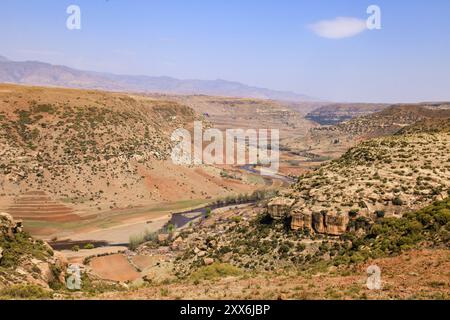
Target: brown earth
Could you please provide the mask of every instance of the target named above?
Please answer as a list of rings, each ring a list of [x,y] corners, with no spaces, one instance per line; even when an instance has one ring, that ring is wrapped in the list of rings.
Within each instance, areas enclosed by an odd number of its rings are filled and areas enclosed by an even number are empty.
[[[154,284],[150,286],[127,292],[105,293],[95,298],[104,299],[250,299],[292,299],[297,300],[314,299],[450,299],[450,255],[448,250],[429,250],[416,250],[405,253],[397,257],[378,259],[359,265],[308,273],[303,273],[291,275],[280,272],[273,274],[261,274],[257,275],[249,274],[237,277],[231,277],[209,281],[202,281],[198,284],[188,281],[180,281],[169,284]],[[377,265],[381,270],[382,290],[370,290],[366,287],[367,275],[366,271],[369,265]]]
[[[72,208],[64,204],[54,200],[43,191],[30,191],[16,198],[14,202],[10,207],[5,210],[17,219],[62,222],[69,222],[82,220],[81,219],[80,215]]]
[[[180,201],[203,201],[241,193],[249,193],[258,188],[265,187],[264,181],[248,181],[242,172],[243,180],[221,177],[221,169],[211,166],[175,166],[168,156],[171,147],[170,136],[174,129],[181,127],[191,128],[193,120],[200,119],[190,107],[172,100],[168,96],[160,98],[87,90],[33,87],[0,84],[0,171],[4,178],[0,182],[0,208],[25,221],[25,228],[29,225],[34,234],[51,234],[61,230],[61,222],[69,228],[71,222],[86,219],[94,221],[97,216],[101,219],[117,210],[158,206],[164,207]],[[281,107],[274,103],[250,101],[249,105],[242,108],[263,106],[262,117],[281,111]],[[30,192],[39,192],[36,196],[30,197]],[[220,98],[226,106],[228,100]]]
[[[97,275],[101,278],[107,280],[120,281],[122,282],[135,280],[141,276],[129,262],[126,256],[119,254],[115,254],[111,255],[93,258],[89,265],[91,268],[93,273]]]

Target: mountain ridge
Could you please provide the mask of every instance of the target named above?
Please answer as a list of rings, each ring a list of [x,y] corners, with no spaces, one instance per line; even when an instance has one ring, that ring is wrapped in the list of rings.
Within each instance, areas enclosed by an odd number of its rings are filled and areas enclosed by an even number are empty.
[[[17,84],[40,85],[86,89],[98,89],[112,91],[130,91],[152,93],[185,94],[196,94],[254,98],[287,101],[310,101],[314,99],[302,94],[286,91],[274,90],[246,85],[239,82],[220,79],[213,80],[181,79],[165,76],[127,75],[81,70],[62,65],[55,65],[39,61],[12,61],[0,55],[0,82]]]

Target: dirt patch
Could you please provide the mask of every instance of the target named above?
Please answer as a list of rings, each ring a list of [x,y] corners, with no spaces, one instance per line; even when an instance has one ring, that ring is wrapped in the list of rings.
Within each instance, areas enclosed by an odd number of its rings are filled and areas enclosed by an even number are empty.
[[[155,258],[151,256],[147,256],[139,255],[138,256],[134,256],[132,259],[132,262],[141,270],[143,270],[151,266],[155,263]]]
[[[201,285],[197,285],[191,281],[184,281],[174,282],[168,285],[162,284],[122,293],[108,293],[101,295],[102,299],[232,299],[291,299],[295,300],[336,299],[449,299],[450,295],[449,277],[450,259],[449,250],[416,250],[405,253],[397,257],[379,259],[355,266],[349,266],[317,273],[285,274],[281,272],[277,274],[262,274],[254,276],[229,277],[212,281],[202,281]],[[366,285],[367,275],[366,269],[370,265],[378,265],[381,270],[382,290],[369,290]]]
[[[123,282],[136,280],[141,276],[129,262],[125,256],[121,254],[115,254],[115,255],[93,258],[90,263],[90,268],[91,266],[93,272],[103,279]]]

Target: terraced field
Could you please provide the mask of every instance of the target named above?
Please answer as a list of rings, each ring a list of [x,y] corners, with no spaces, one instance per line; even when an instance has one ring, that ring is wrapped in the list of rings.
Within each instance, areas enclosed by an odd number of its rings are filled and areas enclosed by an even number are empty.
[[[52,199],[52,198],[42,191],[30,191],[16,198],[15,202],[6,210],[16,219],[55,222],[69,222],[81,220],[80,214],[71,207]]]

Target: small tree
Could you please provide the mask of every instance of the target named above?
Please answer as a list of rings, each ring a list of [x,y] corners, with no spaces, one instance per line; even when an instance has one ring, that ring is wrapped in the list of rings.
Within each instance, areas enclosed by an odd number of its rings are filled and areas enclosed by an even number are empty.
[[[171,223],[169,225],[168,223],[167,230],[169,233],[173,233],[175,229],[175,225]]]
[[[349,213],[350,217],[356,217],[358,215],[359,211],[360,210],[354,209],[352,210],[350,210]]]
[[[379,218],[384,218],[385,216],[385,212],[381,210],[379,210],[375,212],[378,219]]]
[[[401,206],[403,205],[403,201],[398,197],[394,198],[392,202],[393,202],[393,204],[397,206]]]

